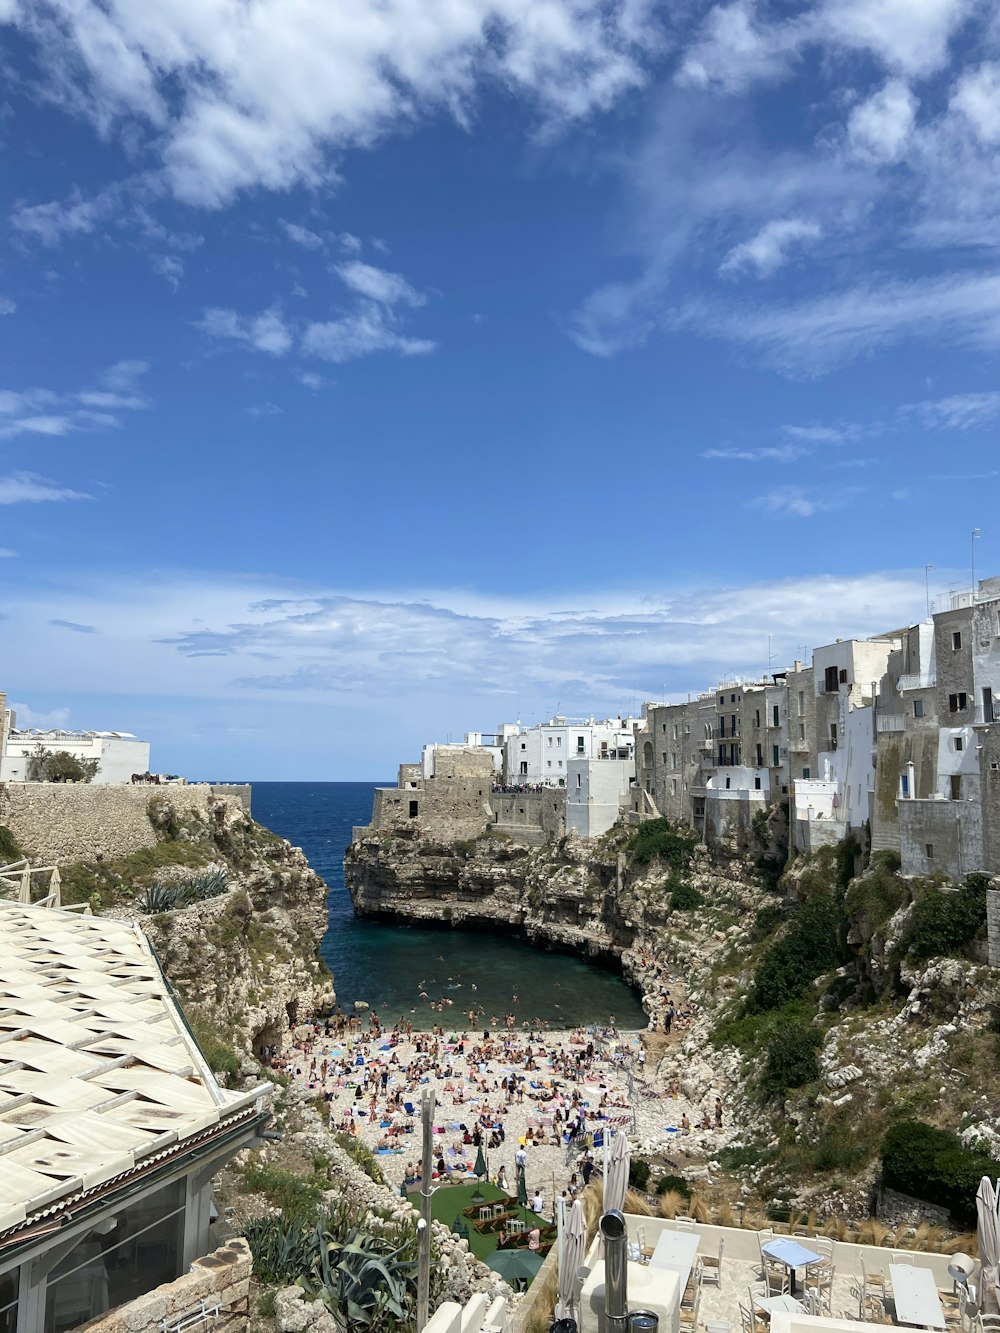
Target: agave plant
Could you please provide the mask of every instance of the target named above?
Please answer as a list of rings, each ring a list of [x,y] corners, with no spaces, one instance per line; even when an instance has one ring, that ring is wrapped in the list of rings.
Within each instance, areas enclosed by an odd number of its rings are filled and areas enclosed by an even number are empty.
[[[145,914],[156,914],[169,911],[178,905],[179,893],[176,885],[153,884],[148,886],[142,900],[140,910]]]
[[[312,1272],[301,1284],[320,1297],[331,1311],[351,1328],[370,1328],[386,1316],[398,1325],[406,1320],[411,1289],[416,1273],[416,1264],[412,1258],[412,1246],[408,1241],[394,1251],[383,1241],[354,1229],[342,1240],[326,1235],[314,1262]]]
[[[225,869],[218,868],[198,876],[191,877],[184,882],[183,886],[184,902],[192,902],[210,899],[225,893],[228,887],[228,879]]]
[[[323,1234],[315,1227],[301,1220],[288,1221],[281,1217],[265,1216],[249,1220],[244,1226],[244,1234],[251,1249],[255,1275],[265,1283],[293,1285],[313,1270]]]

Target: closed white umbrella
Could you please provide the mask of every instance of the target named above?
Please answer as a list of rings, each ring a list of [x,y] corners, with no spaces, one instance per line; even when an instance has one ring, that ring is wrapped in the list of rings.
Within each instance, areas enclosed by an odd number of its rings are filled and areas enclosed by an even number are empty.
[[[627,1136],[622,1130],[615,1134],[608,1160],[604,1184],[604,1211],[615,1210],[623,1211],[628,1183],[630,1164],[630,1156]]]
[[[565,1229],[559,1263],[558,1284],[558,1301],[555,1308],[555,1318],[574,1318],[580,1324],[579,1296],[580,1292],[577,1274],[584,1261],[586,1246],[586,1223],[582,1201],[578,1199],[573,1203]]]
[[[979,1255],[982,1266],[980,1305],[988,1287],[995,1290],[998,1276],[998,1264],[1000,1260],[1000,1238],[998,1234],[998,1193],[989,1177],[983,1176],[976,1196],[978,1221],[977,1234]]]

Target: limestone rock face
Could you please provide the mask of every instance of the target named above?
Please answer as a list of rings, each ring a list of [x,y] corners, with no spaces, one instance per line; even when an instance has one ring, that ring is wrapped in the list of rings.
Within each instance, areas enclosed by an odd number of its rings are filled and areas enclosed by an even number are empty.
[[[230,889],[220,897],[140,920],[166,973],[197,1028],[200,1021],[242,1057],[259,1055],[264,1045],[280,1045],[284,1035],[316,1011],[331,1006],[335,999],[332,979],[317,954],[327,923],[327,885],[310,867],[303,852],[256,823],[234,802],[209,805],[204,829],[194,826],[194,835],[209,839],[230,880]]]

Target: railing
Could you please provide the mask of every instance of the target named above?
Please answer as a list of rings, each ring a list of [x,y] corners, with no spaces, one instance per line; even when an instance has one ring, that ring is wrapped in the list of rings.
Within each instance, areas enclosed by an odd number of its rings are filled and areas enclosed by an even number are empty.
[[[897,691],[902,692],[935,687],[937,683],[936,673],[919,673],[900,676],[897,681]]]
[[[876,721],[876,734],[884,734],[904,731],[905,727],[903,714],[898,713],[877,714]]]

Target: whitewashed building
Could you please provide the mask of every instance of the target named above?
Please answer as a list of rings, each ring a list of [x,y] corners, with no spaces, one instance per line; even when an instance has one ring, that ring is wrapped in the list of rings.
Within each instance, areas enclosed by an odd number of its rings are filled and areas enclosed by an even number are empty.
[[[20,730],[11,725],[4,738],[3,752],[0,756],[0,781],[21,782],[26,781],[29,760],[39,747],[51,751],[64,751],[81,760],[97,759],[97,772],[92,781],[96,784],[114,784],[129,783],[133,774],[149,772],[150,762],[150,744],[127,732],[100,731]]]
[[[616,823],[621,812],[622,802],[628,795],[635,776],[634,758],[621,759],[575,758],[568,760],[566,807],[566,829],[585,838],[599,837]]]
[[[545,723],[522,730],[506,738],[504,748],[504,782],[514,785],[567,787],[570,760],[587,759],[604,760],[634,760],[634,728],[640,719],[618,717],[613,719],[572,719],[557,715]]]

